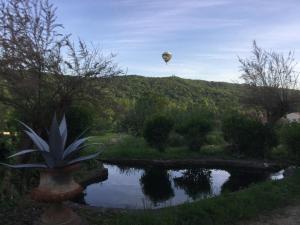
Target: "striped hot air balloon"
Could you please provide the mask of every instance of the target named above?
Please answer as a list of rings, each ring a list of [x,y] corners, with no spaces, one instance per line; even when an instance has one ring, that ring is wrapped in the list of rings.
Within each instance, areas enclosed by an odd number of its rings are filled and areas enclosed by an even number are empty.
[[[162,55],[162,57],[165,62],[166,63],[167,63],[171,60],[172,56],[173,55],[169,52],[164,52]]]

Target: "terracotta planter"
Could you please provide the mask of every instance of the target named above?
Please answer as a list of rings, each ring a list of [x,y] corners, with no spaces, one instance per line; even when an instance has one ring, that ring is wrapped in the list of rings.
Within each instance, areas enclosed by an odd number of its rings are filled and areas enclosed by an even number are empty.
[[[62,202],[73,198],[81,193],[83,189],[73,178],[72,173],[80,168],[79,164],[59,169],[48,169],[40,170],[40,182],[38,187],[32,190],[31,195],[32,199],[36,201],[47,203],[51,203],[50,207],[44,213],[36,224],[41,225],[78,225],[82,224],[81,220],[77,214],[76,214],[70,209],[64,206]]]
[[[48,209],[41,215],[41,218],[33,225],[82,225],[84,224],[79,216],[75,213],[69,208],[60,203],[52,203]]]
[[[77,195],[81,193],[83,189],[79,184],[75,182],[73,178],[72,173],[80,168],[79,164],[73,165],[65,168],[59,169],[50,169],[40,170],[40,182],[38,187],[32,190],[31,195],[32,199],[41,202],[52,203],[65,201],[73,198]]]

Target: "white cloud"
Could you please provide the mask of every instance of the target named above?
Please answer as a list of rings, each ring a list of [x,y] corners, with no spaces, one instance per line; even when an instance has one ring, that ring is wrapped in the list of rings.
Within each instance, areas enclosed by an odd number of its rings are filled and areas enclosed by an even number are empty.
[[[196,32],[207,29],[209,30],[228,27],[240,26],[245,22],[239,19],[225,18],[220,18],[216,15],[209,16],[201,14],[208,8],[222,7],[231,4],[231,1],[213,0],[207,1],[209,0],[198,1],[194,0],[184,1],[180,0],[174,1],[167,0],[163,1],[147,1],[127,0],[121,2],[124,7],[130,5],[135,7],[131,11],[132,13],[123,18],[112,21],[112,25],[117,32],[116,38],[114,39],[116,42],[126,40],[126,42],[159,41],[170,39],[174,36],[186,32]]]
[[[173,74],[191,78],[214,80],[224,80],[229,81],[236,80],[240,73],[237,57],[248,57],[251,52],[252,42],[255,38],[260,47],[286,53],[289,50],[295,50],[295,59],[300,62],[300,18],[299,13],[300,7],[299,0],[240,0],[119,0],[107,1],[103,4],[93,0],[87,0],[88,4],[83,1],[75,0],[84,4],[84,8],[96,8],[102,6],[109,11],[102,10],[105,16],[99,15],[99,21],[96,14],[75,17],[71,16],[75,29],[83,31],[88,40],[97,42],[104,47],[104,52],[114,52],[119,54],[117,59],[123,67],[128,66],[129,73],[169,76]],[[160,55],[164,48],[174,53],[174,59],[167,67],[162,63]],[[77,6],[80,13],[81,6]],[[85,26],[86,22],[90,26]],[[67,8],[69,4],[65,4]]]

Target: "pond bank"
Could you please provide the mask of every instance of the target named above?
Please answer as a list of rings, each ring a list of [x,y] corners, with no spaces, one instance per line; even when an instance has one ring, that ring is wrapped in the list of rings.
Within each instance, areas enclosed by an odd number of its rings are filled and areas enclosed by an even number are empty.
[[[79,184],[84,188],[85,188],[89,185],[95,183],[101,182],[107,180],[108,176],[108,169],[103,167],[87,171],[87,173],[83,175],[84,176],[80,179]]]
[[[179,224],[202,225],[212,225],[219,224],[230,225],[239,223],[253,225],[245,222],[257,218],[260,214],[270,215],[268,213],[275,209],[282,209],[296,201],[300,203],[300,172],[298,169],[293,176],[280,181],[270,181],[255,185],[247,189],[234,193],[230,193],[219,196],[215,198],[205,199],[198,202],[157,210],[140,210],[135,212],[126,210],[111,210],[87,207],[85,206],[80,207],[73,205],[73,208],[86,220],[91,224],[96,225],[104,224],[111,225],[124,225],[133,224],[140,225],[144,224],[153,225],[170,225]],[[42,212],[44,205],[30,201],[26,201],[26,195],[21,199],[14,202],[9,201],[2,204],[0,208],[0,218],[1,224],[14,225],[27,225],[32,223]]]
[[[226,168],[238,169],[243,170],[247,170],[255,172],[265,171],[266,172],[272,172],[280,170],[287,167],[289,165],[286,163],[280,163],[263,161],[253,160],[244,160],[236,159],[228,160],[230,159],[207,158],[201,159],[178,159],[162,160],[140,159],[106,159],[102,162],[106,163],[123,166],[141,167],[154,166],[163,167],[161,168],[179,169],[189,167],[201,167],[208,168],[217,167],[221,169]]]
[[[277,180],[283,178],[282,171],[278,172],[262,172],[254,173],[237,169],[202,168],[202,167],[176,169],[164,168],[158,166],[144,167],[139,168],[126,166],[114,165],[105,163],[103,166],[108,169],[109,179],[101,184],[99,182],[89,185],[86,189],[83,195],[73,201],[91,206],[100,207],[130,209],[156,209],[179,205],[188,202],[193,202],[204,199],[221,195],[220,194],[238,191],[246,188],[255,183],[260,183],[269,180]]]
[[[233,193],[229,193],[213,198],[206,199],[192,203],[184,204],[178,206],[156,210],[145,210],[132,212],[128,212],[108,214],[102,211],[81,209],[80,214],[92,224],[124,225],[133,224],[141,225],[145,224],[152,225],[171,225],[178,224],[201,225],[211,225],[222,224],[227,225],[238,224],[248,224],[242,222],[257,218],[259,215],[271,212],[275,209],[283,208],[291,204],[300,198],[300,172],[298,169],[295,175],[286,179],[278,181],[269,181],[259,184],[254,185],[244,190]]]

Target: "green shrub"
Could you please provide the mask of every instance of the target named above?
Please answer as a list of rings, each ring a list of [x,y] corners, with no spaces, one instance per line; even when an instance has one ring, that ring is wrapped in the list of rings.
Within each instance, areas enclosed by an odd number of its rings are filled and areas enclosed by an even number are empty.
[[[144,130],[143,135],[148,144],[153,147],[159,150],[159,151],[163,151],[167,143],[169,135],[171,131],[173,126],[173,122],[165,116],[159,115],[160,116],[155,116],[152,118],[146,121]]]
[[[0,134],[0,159],[1,161],[6,160],[7,156],[11,155],[15,150],[17,147],[19,143],[19,138],[16,132],[12,129],[8,129],[6,130],[12,134],[8,135],[5,135],[1,133]]]
[[[151,92],[147,92],[137,99],[133,108],[129,110],[123,119],[120,124],[120,130],[126,132],[130,133],[136,136],[142,136],[146,121],[154,116],[164,112],[166,110],[168,103],[167,99],[164,97]]]
[[[183,136],[178,133],[174,131],[172,131],[169,136],[168,143],[169,146],[174,147],[181,147],[185,145],[185,141]]]
[[[288,150],[286,146],[281,144],[273,148],[272,149],[270,153],[270,157],[271,159],[282,160],[287,160],[291,158]]]
[[[207,144],[212,145],[224,145],[225,143],[224,138],[222,132],[216,131],[212,131],[214,132],[210,132],[206,137],[206,140]]]
[[[263,123],[256,119],[251,118],[239,113],[231,113],[223,119],[222,129],[223,131],[225,140],[231,144],[233,151],[247,156],[256,157],[264,157],[269,149],[277,144],[277,140],[275,132],[272,126]]]
[[[0,134],[0,160],[5,160],[6,158],[10,153],[10,151],[12,151],[14,146],[12,140],[13,139],[9,136],[4,136]]]
[[[226,155],[226,150],[225,152],[224,146],[220,145],[207,145],[203,146],[200,150],[200,154],[202,155],[213,156],[215,155],[218,156],[222,156]]]
[[[83,132],[87,129],[91,129],[94,123],[95,112],[94,111],[89,105],[82,105],[78,106],[73,106],[68,109],[66,113],[67,120],[69,128],[68,140],[70,141],[76,138]]]
[[[187,113],[187,117],[183,117],[183,120],[178,124],[176,129],[178,133],[180,133],[185,139],[186,144],[188,145],[189,149],[194,151],[196,150],[200,150],[201,147],[205,144],[206,140],[206,135],[212,130],[213,124],[213,115],[208,112],[204,112],[198,111],[199,112],[195,112]]]
[[[287,147],[288,151],[298,159],[300,159],[300,124],[298,123],[291,123],[283,126],[282,127],[280,130],[280,139],[283,144]]]

